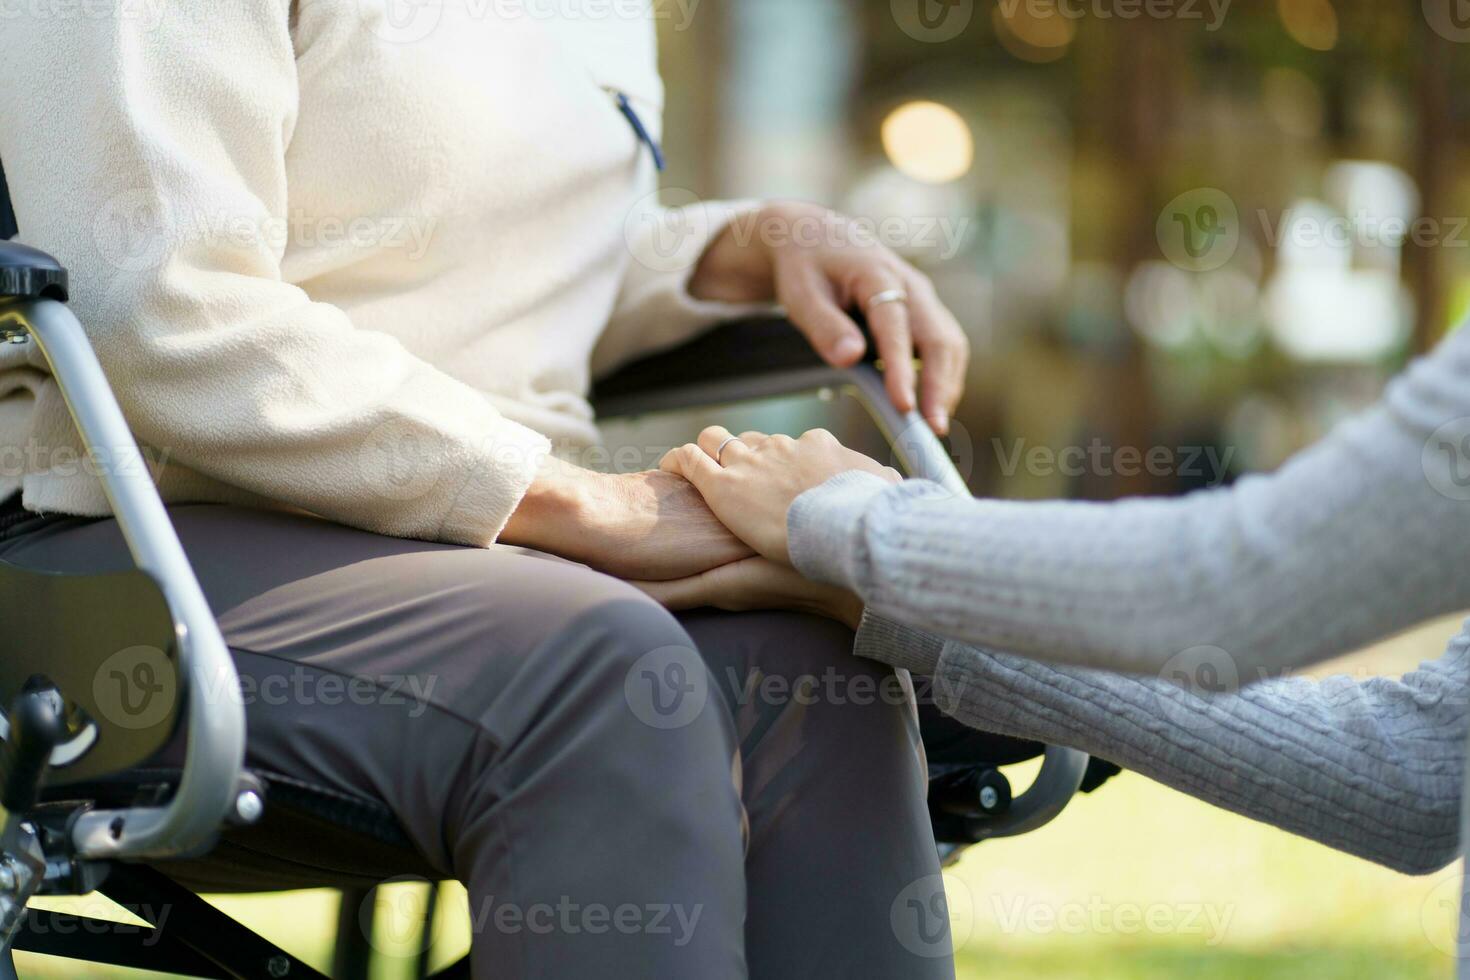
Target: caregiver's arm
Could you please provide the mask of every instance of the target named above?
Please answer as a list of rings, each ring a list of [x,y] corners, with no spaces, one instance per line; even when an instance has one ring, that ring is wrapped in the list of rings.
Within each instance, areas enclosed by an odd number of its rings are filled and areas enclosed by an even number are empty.
[[[1155,674],[1177,653],[1201,645],[1219,647],[1232,657],[1245,681],[1281,668],[1320,661],[1430,617],[1470,607],[1470,512],[1466,447],[1437,429],[1470,416],[1470,331],[1459,331],[1390,385],[1382,402],[1269,475],[1248,477],[1232,487],[1170,499],[1138,499],[1106,504],[1001,502],[955,497],[932,484],[916,481],[893,485],[868,473],[846,472],[796,498],[787,520],[791,561],[809,577],[858,592],[873,612],[947,636],[1053,661]]]
[[[1466,735],[1464,696],[1470,680],[1470,628],[1453,639],[1442,657],[1399,679],[1376,678],[1360,682],[1339,675],[1319,682],[1301,678],[1267,680],[1228,694],[1202,696],[1167,681],[1129,677],[1079,668],[1057,668],[1015,656],[994,654],[877,619],[869,614],[859,635],[858,653],[893,661],[892,651],[906,651],[898,662],[934,676],[935,697],[943,711],[976,728],[1086,750],[1216,805],[1408,873],[1430,873],[1458,857],[1458,817]]]

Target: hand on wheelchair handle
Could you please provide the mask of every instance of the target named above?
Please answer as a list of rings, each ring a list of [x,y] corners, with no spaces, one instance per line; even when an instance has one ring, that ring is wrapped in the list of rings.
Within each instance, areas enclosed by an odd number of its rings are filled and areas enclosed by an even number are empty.
[[[777,301],[827,364],[849,368],[863,359],[868,344],[850,310],[865,316],[877,354],[885,364],[885,386],[895,407],[904,414],[917,408],[937,434],[947,434],[953,413],[962,395],[970,354],[968,338],[927,277],[848,218],[823,207],[797,202],[773,202],[752,215],[740,217],[709,246],[689,284],[695,298],[739,302]],[[916,386],[914,357],[924,364]]]

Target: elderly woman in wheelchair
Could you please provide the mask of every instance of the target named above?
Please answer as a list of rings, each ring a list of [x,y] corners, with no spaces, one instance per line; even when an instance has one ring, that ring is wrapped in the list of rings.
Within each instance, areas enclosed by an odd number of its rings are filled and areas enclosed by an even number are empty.
[[[823,363],[887,397],[878,414],[945,432],[966,368],[965,338],[923,276],[825,210],[794,204],[652,205],[661,89],[647,20],[498,19],[445,4],[430,29],[406,36],[381,3],[296,5],[282,0],[134,18],[14,19],[0,39],[0,146],[23,239],[50,254],[0,242],[0,447],[24,463],[0,471],[0,558],[7,577],[5,664],[7,865],[0,873],[8,940],[27,894],[95,888],[124,899],[179,887],[240,890],[363,884],[405,872],[465,881],[478,922],[472,953],[474,976],[735,977],[952,976],[948,934],[898,924],[942,899],[920,737],[906,674],[850,657],[852,630],[793,595],[789,610],[668,612],[626,581],[683,579],[750,555],[682,478],[657,471],[604,475],[576,465],[578,449],[595,441],[589,379],[778,302]],[[204,909],[154,948],[176,969],[217,976],[310,975],[307,966]],[[1082,756],[1058,753],[1046,786],[1006,829],[1034,827],[1077,787]],[[541,930],[531,912],[572,908]],[[876,353],[888,366],[883,382],[863,362]],[[55,950],[21,930],[19,948]],[[146,965],[114,945],[109,961]],[[232,937],[223,953],[200,933]],[[870,342],[847,311],[865,313]]]

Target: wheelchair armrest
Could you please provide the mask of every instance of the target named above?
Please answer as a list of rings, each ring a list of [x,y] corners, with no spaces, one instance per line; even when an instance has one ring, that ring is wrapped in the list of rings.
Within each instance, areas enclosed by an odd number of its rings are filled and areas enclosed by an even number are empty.
[[[123,416],[81,325],[59,297],[65,295],[66,272],[53,258],[16,243],[0,242],[0,260],[12,273],[0,280],[0,342],[36,344],[51,370],[89,454],[95,459],[98,477],[137,567],[156,581],[172,617],[189,731],[182,778],[173,799],[164,806],[85,811],[74,823],[71,834],[76,856],[83,858],[160,858],[189,855],[212,843],[224,819],[234,810],[243,769],[245,741],[244,707],[232,658],[161,500],[143,456]]]

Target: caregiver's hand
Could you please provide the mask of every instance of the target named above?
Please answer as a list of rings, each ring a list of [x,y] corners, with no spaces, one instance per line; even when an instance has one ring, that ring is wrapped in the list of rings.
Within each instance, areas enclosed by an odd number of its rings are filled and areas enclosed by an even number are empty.
[[[765,557],[789,565],[786,514],[796,497],[839,473],[855,469],[869,472],[895,483],[902,477],[894,470],[845,447],[827,430],[810,430],[798,439],[749,431],[736,438],[724,427],[714,426],[701,431],[697,443],[673,449],[664,457],[660,468],[692,482],[716,516],[741,539]]]
[[[881,244],[852,220],[815,205],[785,202],[768,205],[749,220],[737,219],[707,248],[689,284],[690,293],[696,298],[732,302],[779,301],[822,358],[834,366],[849,367],[862,359],[867,343],[847,310],[863,310],[885,369],[886,388],[897,409],[908,412],[917,406],[936,433],[945,434],[962,392],[969,356],[968,340],[952,314],[944,307],[927,277]],[[916,351],[922,362],[921,390],[916,397],[913,359]]]
[[[682,579],[749,556],[753,553],[718,520],[689,481],[668,472],[652,471],[616,475],[594,472],[549,457],[498,539],[503,543],[528,547],[580,562],[617,577],[640,580]]]
[[[810,581],[788,566],[758,556],[724,565],[682,580],[662,582],[632,582],[636,586],[668,608],[674,610],[709,607],[732,611],[783,609],[812,613],[834,619],[857,631],[865,608],[861,599],[847,591]]]

